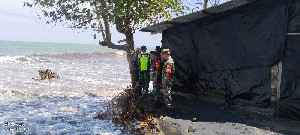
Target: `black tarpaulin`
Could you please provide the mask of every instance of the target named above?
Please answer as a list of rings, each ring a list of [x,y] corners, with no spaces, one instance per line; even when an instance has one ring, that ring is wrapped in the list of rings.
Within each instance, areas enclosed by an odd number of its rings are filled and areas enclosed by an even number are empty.
[[[281,91],[281,95],[279,111],[279,116],[284,117],[289,117],[300,120],[300,47],[299,45],[300,41],[300,37],[298,36],[289,36],[287,41],[288,41],[283,62],[282,78]]]
[[[220,5],[221,10],[216,7],[211,9],[218,11],[216,14],[205,13],[209,10],[205,10],[199,14],[194,13],[178,19],[172,23],[168,22],[157,24],[159,27],[155,26],[144,28],[144,31],[155,32],[158,30],[163,30],[162,44],[163,48],[169,48],[172,56],[175,62],[176,73],[175,84],[182,91],[190,93],[201,90],[204,91],[224,91],[226,96],[226,102],[242,105],[248,105],[266,107],[270,107],[271,89],[271,67],[282,61],[282,74],[277,75],[273,76],[281,79],[281,83],[274,82],[274,77],[272,80],[272,86],[280,85],[279,116],[300,120],[300,34],[300,0],[254,0],[248,1],[238,0],[234,0],[223,5]],[[197,19],[189,18],[195,15]],[[190,21],[182,20],[187,17]],[[272,72],[276,70],[272,69]]]
[[[173,27],[168,29],[163,32],[163,47],[171,49],[171,55],[175,61],[176,75],[175,85],[182,86],[191,90],[217,91],[224,90],[230,98],[232,102],[242,105],[253,105],[266,107],[270,105],[271,91],[270,79],[271,75],[270,71],[271,67],[282,59],[283,51],[283,46],[286,40],[286,13],[288,1],[284,0],[257,0],[254,3],[229,11],[212,16],[186,23],[178,24]]]
[[[281,95],[279,111],[279,116],[284,117],[292,118],[295,119],[300,120],[300,2],[299,0],[297,1],[292,1],[288,10],[289,11],[289,15],[288,20],[289,20],[288,31],[291,35],[287,37],[287,43],[285,49],[283,63],[282,78],[281,91]]]

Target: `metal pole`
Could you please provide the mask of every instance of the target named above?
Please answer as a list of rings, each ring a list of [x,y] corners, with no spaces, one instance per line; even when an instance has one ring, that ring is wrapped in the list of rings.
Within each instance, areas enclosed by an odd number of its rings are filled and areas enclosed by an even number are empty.
[[[287,33],[287,35],[292,36],[300,36],[300,33]]]

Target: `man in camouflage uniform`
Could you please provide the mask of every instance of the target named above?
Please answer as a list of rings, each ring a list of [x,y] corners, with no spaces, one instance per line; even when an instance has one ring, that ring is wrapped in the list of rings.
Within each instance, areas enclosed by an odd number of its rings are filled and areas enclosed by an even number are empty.
[[[159,93],[160,89],[160,83],[159,83],[161,78],[160,69],[161,69],[160,62],[160,57],[159,59],[158,54],[156,51],[152,51],[150,52],[151,64],[151,76],[152,74],[151,78],[153,79],[153,93],[152,91],[154,99],[154,103],[155,105],[157,101],[157,97]]]
[[[174,79],[175,71],[174,62],[170,55],[170,53],[169,49],[163,49],[162,52],[162,57],[165,61],[163,67],[162,76],[163,90],[165,105],[166,103],[167,108],[172,108],[172,98],[171,96],[172,88],[174,84]]]

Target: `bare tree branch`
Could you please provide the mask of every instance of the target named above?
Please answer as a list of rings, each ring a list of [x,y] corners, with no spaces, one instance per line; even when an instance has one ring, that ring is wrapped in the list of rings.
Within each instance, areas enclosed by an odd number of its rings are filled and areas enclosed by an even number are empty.
[[[108,44],[104,41],[99,41],[99,44],[102,46],[108,46],[108,48],[110,48],[120,50],[127,51],[127,47],[129,46],[126,45],[117,45],[113,43],[112,44],[111,42],[109,47]]]

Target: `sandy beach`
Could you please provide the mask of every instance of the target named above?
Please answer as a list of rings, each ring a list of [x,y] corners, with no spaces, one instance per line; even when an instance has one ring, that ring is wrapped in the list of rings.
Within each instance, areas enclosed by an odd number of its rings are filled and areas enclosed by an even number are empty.
[[[142,131],[147,134],[172,134],[205,135],[209,135],[213,134],[224,135],[231,135],[240,134],[244,135],[248,134],[252,134],[256,135],[261,134],[273,135],[282,134],[295,135],[300,134],[300,127],[299,129],[300,122],[292,120],[282,118],[278,118],[261,114],[254,113],[243,110],[237,109],[230,109],[220,110],[223,104],[217,104],[201,101],[196,98],[192,99],[174,94],[174,113],[172,117],[162,115],[161,117],[156,116],[154,122],[159,130],[153,133],[149,133],[147,130]],[[192,127],[196,130],[192,132],[188,132]],[[193,118],[198,119],[193,123]]]

